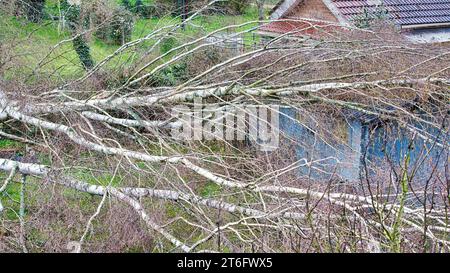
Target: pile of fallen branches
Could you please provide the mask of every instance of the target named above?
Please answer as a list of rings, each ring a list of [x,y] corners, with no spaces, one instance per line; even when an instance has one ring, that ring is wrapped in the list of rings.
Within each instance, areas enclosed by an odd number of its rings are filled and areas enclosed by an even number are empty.
[[[154,30],[144,37],[127,43],[99,62],[81,77],[32,92],[26,92],[29,83],[1,80],[0,85],[0,137],[18,142],[27,147],[23,155],[0,159],[0,168],[6,175],[0,189],[0,195],[13,185],[19,174],[22,178],[19,218],[22,250],[27,251],[26,222],[26,194],[23,190],[30,183],[46,183],[99,197],[98,207],[78,240],[77,251],[84,251],[84,245],[91,235],[92,225],[109,198],[125,203],[136,212],[151,234],[162,241],[164,251],[204,252],[223,251],[319,251],[348,252],[421,251],[448,252],[450,248],[449,232],[448,125],[450,93],[450,48],[443,46],[410,44],[400,38],[399,34],[351,30],[339,36],[334,33],[320,41],[301,37],[292,33],[261,42],[211,65],[177,85],[155,87],[152,81],[161,71],[218,45],[220,40],[208,38],[225,31],[234,31],[236,37],[258,31],[254,21],[243,24],[226,27],[200,37],[191,37],[165,53],[156,55],[159,44],[179,31],[180,23]],[[310,176],[298,176],[298,168],[314,169],[316,165],[325,164],[328,158],[298,157],[288,152],[296,145],[310,145],[286,135],[282,138],[290,144],[279,153],[255,151],[253,143],[224,139],[209,140],[203,136],[180,140],[170,134],[185,125],[170,114],[180,106],[191,110],[197,102],[212,112],[223,112],[235,119],[237,113],[251,114],[246,106],[275,106],[293,109],[307,116],[317,137],[338,149],[345,141],[327,129],[334,119],[345,119],[345,112],[354,111],[383,123],[395,123],[416,138],[440,149],[445,164],[443,172],[436,167],[423,184],[415,184],[417,166],[408,166],[408,154],[403,155],[406,164],[388,169],[380,177],[372,170],[366,170],[356,182],[346,183],[336,172],[325,183]],[[128,68],[126,79],[113,87],[93,85],[96,78],[108,72],[108,64],[121,58],[139,46],[147,46],[133,67]],[[184,211],[166,220],[154,216],[149,201],[174,203]],[[100,184],[85,180],[77,174],[83,169],[94,177],[109,173],[108,183]],[[222,123],[225,118],[212,115],[199,115],[201,124],[211,122]],[[39,64],[43,65],[59,45],[55,45]],[[35,68],[37,79],[46,77],[45,71]],[[188,234],[172,231],[180,224]],[[11,209],[0,202],[0,211]],[[184,23],[189,25],[196,13]],[[113,183],[119,176],[121,183]],[[201,192],[212,187],[212,192]],[[428,131],[419,124],[426,124]]]

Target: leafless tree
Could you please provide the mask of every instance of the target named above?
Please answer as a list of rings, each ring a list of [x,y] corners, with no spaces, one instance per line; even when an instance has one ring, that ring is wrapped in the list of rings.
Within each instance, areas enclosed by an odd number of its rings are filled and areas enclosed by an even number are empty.
[[[18,142],[22,157],[2,150],[0,168],[5,174],[0,190],[0,251],[123,251],[138,246],[140,251],[211,252],[449,252],[449,210],[448,136],[450,51],[448,45],[411,44],[392,29],[384,28],[378,31],[343,28],[332,23],[318,26],[308,20],[298,19],[306,28],[272,38],[256,36],[261,25],[256,21],[227,26],[209,33],[199,29],[193,34],[182,30],[179,21],[150,30],[101,59],[86,73],[81,65],[67,80],[65,68],[51,66],[51,60],[65,55],[69,40],[63,40],[50,49],[29,53],[39,57],[38,66],[29,67],[22,57],[14,55],[15,48],[26,48],[28,40],[0,43],[0,102],[1,138]],[[173,117],[173,111],[180,108],[192,110],[192,115],[200,118],[200,124],[225,124],[226,116],[250,124],[252,106],[295,110],[295,118],[278,109],[276,114],[308,130],[311,137],[297,137],[281,129],[278,150],[259,151],[258,144],[245,133],[243,139],[230,140],[223,135],[212,140],[202,133],[189,139],[174,138],[172,132],[187,124]],[[299,156],[296,149],[312,150],[320,142],[335,150],[350,149],[345,131],[349,112],[363,115],[377,121],[369,130],[367,146],[351,153],[362,160],[361,172],[354,181],[346,181],[338,171],[351,159],[308,152],[306,156]],[[411,143],[398,162],[387,155],[374,162],[368,155],[377,127],[389,128],[393,124],[408,134]],[[183,74],[170,83],[160,81],[173,67],[183,67]],[[216,34],[228,33],[227,39],[243,36],[237,52]],[[23,179],[19,205],[8,191],[19,179]],[[415,140],[421,140],[420,159],[411,164],[411,149]],[[191,15],[184,23],[189,28],[196,28],[195,18],[206,10],[208,6]],[[170,38],[177,39],[177,45],[163,53],[159,48]],[[109,249],[96,249],[96,242],[104,241],[115,237]],[[437,164],[431,156],[432,149],[439,150]],[[420,173],[419,168],[430,165],[432,172]],[[320,37],[302,36],[311,29]],[[248,42],[249,37],[258,37],[259,43]],[[385,136],[385,146],[396,140]],[[20,73],[12,69],[17,65],[23,66]],[[17,212],[18,218],[6,217]]]

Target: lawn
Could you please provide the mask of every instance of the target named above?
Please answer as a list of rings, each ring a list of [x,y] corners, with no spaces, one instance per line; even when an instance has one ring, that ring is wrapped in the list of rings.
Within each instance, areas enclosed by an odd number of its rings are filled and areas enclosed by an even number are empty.
[[[67,29],[63,27],[59,21],[47,19],[38,24],[31,23],[24,19],[0,14],[0,23],[2,27],[0,34],[0,41],[14,44],[15,65],[7,70],[3,75],[5,79],[21,77],[30,82],[38,75],[47,75],[50,80],[63,81],[78,78],[85,73],[82,68],[77,55],[74,51],[70,40],[71,36]],[[239,16],[212,15],[196,17],[184,30],[180,29],[173,34],[178,39],[188,39],[192,37],[197,37],[205,33],[219,29],[226,26],[257,20],[257,9],[251,5],[244,14]],[[179,18],[168,16],[167,17],[150,19],[136,18],[132,35],[132,39],[137,39],[145,36],[155,30],[179,22]],[[88,38],[93,60],[98,62],[114,52],[120,46],[108,44],[89,33]],[[112,60],[108,65],[110,69],[119,69],[131,64],[134,60],[133,56],[136,49],[131,49],[121,56]],[[58,15],[57,1],[47,1],[46,11],[50,14]],[[251,45],[258,39],[255,35],[245,34],[244,39],[245,45]],[[141,45],[139,49],[144,50],[152,45],[152,41]],[[256,23],[245,27],[246,29],[256,26]],[[233,31],[241,31],[245,28],[240,28]]]

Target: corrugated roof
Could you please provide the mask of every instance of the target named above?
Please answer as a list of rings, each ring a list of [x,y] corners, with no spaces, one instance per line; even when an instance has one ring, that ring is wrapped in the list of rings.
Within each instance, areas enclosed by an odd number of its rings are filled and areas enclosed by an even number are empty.
[[[347,20],[352,21],[356,20],[362,16],[366,11],[370,14],[375,12],[386,11],[387,15],[399,25],[403,26],[412,25],[435,24],[450,24],[450,0],[332,0],[333,3],[339,11]]]
[[[415,25],[444,24],[450,24],[450,0],[323,0],[335,6],[337,11],[349,22],[353,22],[363,16],[365,12],[372,14],[376,12],[386,12],[388,18],[392,19],[397,24],[401,26]],[[285,0],[279,2],[274,9],[272,13],[281,12],[284,10],[290,10],[285,5],[298,5],[300,1]],[[285,8],[280,12],[281,7]]]

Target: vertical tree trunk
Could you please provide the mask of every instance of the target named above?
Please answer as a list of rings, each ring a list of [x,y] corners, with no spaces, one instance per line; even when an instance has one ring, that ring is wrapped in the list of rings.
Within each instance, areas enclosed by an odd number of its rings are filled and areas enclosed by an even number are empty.
[[[73,40],[73,46],[85,70],[90,70],[94,66],[94,62],[90,53],[90,48],[85,38],[82,34],[77,33],[80,29],[83,24],[80,21],[80,12],[81,7],[76,5],[71,5],[65,0],[64,0],[62,5],[69,28],[72,34],[75,38]]]
[[[183,23],[187,20],[189,11],[188,6],[188,1],[186,0],[177,0],[177,12],[175,13],[181,17],[182,23],[182,28],[185,29],[185,24]]]
[[[258,11],[258,20],[260,21],[260,25],[265,19],[265,7],[264,9],[265,4],[265,0],[256,0],[257,7]]]

